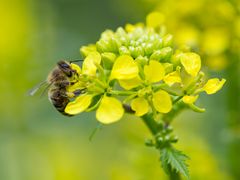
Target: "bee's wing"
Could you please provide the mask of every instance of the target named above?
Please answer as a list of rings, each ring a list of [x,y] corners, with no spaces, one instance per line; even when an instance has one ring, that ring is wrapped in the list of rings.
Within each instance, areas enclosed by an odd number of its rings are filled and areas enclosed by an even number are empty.
[[[48,88],[49,88],[50,84],[49,85],[47,81],[44,81],[40,83],[36,85],[36,86],[29,90],[27,94],[30,96],[33,96],[38,92],[42,90],[43,90],[43,94],[42,92],[43,95]]]

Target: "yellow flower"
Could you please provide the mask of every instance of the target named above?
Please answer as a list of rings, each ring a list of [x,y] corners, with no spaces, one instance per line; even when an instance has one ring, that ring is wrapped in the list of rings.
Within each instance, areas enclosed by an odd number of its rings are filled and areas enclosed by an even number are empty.
[[[123,80],[119,80],[119,82],[120,86],[127,90],[129,90],[133,88],[138,87],[140,84],[141,86],[142,81],[139,76],[136,77],[131,79]]]
[[[153,93],[153,97],[152,99],[154,108],[159,112],[164,113],[166,113],[170,111],[172,107],[172,103],[170,95],[166,92],[162,90],[156,92],[156,93],[152,92],[151,85],[149,84],[155,83],[160,81],[164,78],[165,74],[165,69],[163,65],[159,62],[154,60],[150,60],[148,64],[144,66],[144,79],[140,79],[140,77],[138,76],[131,79],[123,80],[119,80],[119,82],[120,86],[127,90],[138,87],[141,85],[146,88],[141,89],[138,94],[139,97],[136,98],[132,100],[131,104],[131,108],[135,111],[135,115],[140,116],[144,115],[145,114],[149,111],[149,106],[147,98],[145,100],[144,95],[149,96],[149,94]],[[147,84],[147,85],[148,86],[144,85],[145,80]]]
[[[110,79],[126,80],[134,78],[138,76],[138,66],[132,57],[128,55],[122,55],[118,57],[114,63],[111,73]]]
[[[170,95],[165,91],[161,90],[157,91],[158,92],[153,93],[151,101],[152,101],[153,105],[152,109],[153,108],[157,109],[155,110],[161,113],[168,113],[172,108],[172,103]],[[142,116],[147,113],[149,112],[150,106],[147,100],[143,97],[138,97],[134,99],[133,99],[131,103],[131,108],[135,111],[135,115],[138,116]]]
[[[96,75],[96,71],[97,69],[96,64],[100,64],[101,62],[101,55],[97,52],[93,52],[89,53],[87,57],[84,60],[82,67],[82,73],[85,74],[89,75],[90,76],[94,76]]]
[[[160,90],[156,92],[153,92],[152,95],[152,99],[149,101],[152,101],[152,108],[157,109],[155,110],[161,113],[168,113],[172,108],[172,102],[171,97],[166,91]],[[134,99],[133,99],[131,103],[131,108],[135,111],[135,115],[138,116],[143,116],[143,115],[148,113],[150,108],[150,107],[149,103],[147,99],[143,97],[138,97]]]
[[[164,22],[165,20],[165,16],[161,13],[157,12],[153,12],[149,14],[148,14],[146,18],[146,23],[148,27],[157,28],[161,26]]]
[[[99,122],[106,124],[112,123],[118,121],[123,116],[124,112],[124,110],[122,106],[122,103],[118,100],[116,98],[104,96],[101,100],[100,104],[96,112],[96,117]],[[74,115],[78,114],[86,110],[90,105],[94,96],[94,95],[93,95],[84,94],[79,96],[72,102],[68,103],[68,104],[65,109],[65,111],[67,114]]]
[[[172,108],[172,103],[170,95],[165,91],[161,90],[157,91],[157,92],[153,94],[153,99],[152,97],[153,104],[157,111],[163,113],[168,113]]]
[[[170,86],[174,84],[175,83],[181,83],[182,82],[181,78],[180,73],[179,71],[176,71],[172,72],[166,75],[163,80],[164,80],[164,82]]]
[[[185,53],[181,53],[180,58],[181,63],[185,69],[187,73],[194,77],[197,76],[197,75],[201,68],[201,60],[199,55],[195,53],[189,52]]]
[[[78,81],[72,85],[66,87],[67,92],[73,92],[77,90],[84,89],[86,88],[86,84],[84,82]]]
[[[93,97],[92,95],[84,94],[79,96],[72,102],[68,103],[65,109],[65,112],[68,114],[73,115],[78,114],[84,111],[88,108],[91,103]]]
[[[72,63],[70,65],[72,69],[74,69],[79,75],[81,73],[81,69],[79,65]]]
[[[183,97],[183,102],[187,104],[192,104],[198,99],[199,95],[194,96],[190,95],[192,96],[186,95]]]
[[[95,44],[91,44],[87,46],[83,46],[80,48],[80,52],[84,57],[88,56],[91,52],[96,52],[97,51],[96,46]]]
[[[124,113],[124,110],[120,101],[115,98],[111,97],[104,96],[102,99],[100,104],[99,107],[96,112],[96,116],[97,120],[101,122],[101,123],[108,124],[115,122],[119,120],[120,120]]]
[[[131,104],[131,108],[135,111],[135,115],[138,116],[142,116],[148,112],[149,111],[149,107],[148,102],[146,99],[142,97],[137,97],[139,98],[134,98],[136,99],[132,100]]]
[[[226,81],[225,79],[220,80],[217,78],[212,78],[214,79],[209,79],[205,85],[204,84],[203,90],[206,91],[207,94],[213,94],[220,90]]]
[[[149,65],[145,65],[144,68],[145,79],[149,82],[153,83],[161,81],[164,78],[165,72],[164,66],[160,63],[154,60],[150,60]]]
[[[164,77],[165,73],[165,69],[163,65],[160,63],[154,60],[150,60],[149,63],[149,65],[145,65],[144,68],[144,73],[145,79],[148,83],[155,83],[161,81]],[[138,75],[133,78],[128,79],[124,79],[120,80],[119,81],[120,86],[127,90],[140,86],[144,81],[144,80],[140,79],[140,77]]]

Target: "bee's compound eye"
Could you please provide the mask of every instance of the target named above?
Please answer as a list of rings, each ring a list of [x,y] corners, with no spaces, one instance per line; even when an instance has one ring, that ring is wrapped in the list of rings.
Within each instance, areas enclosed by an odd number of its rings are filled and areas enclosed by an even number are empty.
[[[67,62],[61,61],[59,62],[58,63],[58,64],[61,68],[66,69],[66,68],[70,68],[69,64],[65,63]]]

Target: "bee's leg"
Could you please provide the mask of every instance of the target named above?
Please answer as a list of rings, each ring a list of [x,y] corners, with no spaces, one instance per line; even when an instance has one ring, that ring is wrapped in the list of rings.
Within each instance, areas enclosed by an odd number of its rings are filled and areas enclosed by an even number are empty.
[[[86,93],[86,89],[80,89],[76,90],[72,92],[66,92],[67,97],[72,98],[76,97],[82,94]]]
[[[70,98],[74,98],[75,96],[76,95],[72,92],[65,92],[66,97]]]
[[[75,95],[76,96],[80,96],[78,95],[86,93],[86,88],[82,89],[79,89],[73,92]]]

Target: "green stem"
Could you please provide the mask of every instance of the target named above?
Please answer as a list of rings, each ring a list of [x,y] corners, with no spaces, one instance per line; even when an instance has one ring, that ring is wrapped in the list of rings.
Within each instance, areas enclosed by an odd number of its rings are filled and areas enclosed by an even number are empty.
[[[145,124],[148,128],[152,134],[153,135],[155,136],[158,132],[158,125],[157,123],[153,118],[152,114],[145,114],[147,115],[142,116],[142,118]]]
[[[181,180],[180,174],[175,171],[170,171],[169,174],[169,180]]]
[[[121,91],[113,90],[108,93],[112,95],[124,96],[128,96],[133,94],[137,92],[129,91]]]
[[[155,136],[160,132],[158,131],[160,131],[158,123],[154,120],[152,112],[151,114],[149,114],[142,116],[142,120],[143,120],[145,124],[148,128],[154,137]],[[170,171],[169,174],[169,179],[172,180],[180,180],[181,178],[180,179],[180,174],[175,171]]]
[[[168,88],[170,87],[166,84],[155,84],[153,85],[152,86],[152,87],[155,92],[161,89],[165,91],[174,96],[181,96],[179,94]]]
[[[182,96],[180,96],[174,100],[173,103],[174,105],[176,103],[184,97]]]
[[[152,86],[155,92],[156,91],[157,91],[165,87],[169,87],[168,86],[167,84],[156,84],[152,85]]]
[[[107,88],[107,85],[98,79],[96,78],[92,79],[91,79],[94,83],[98,85],[104,89]]]

